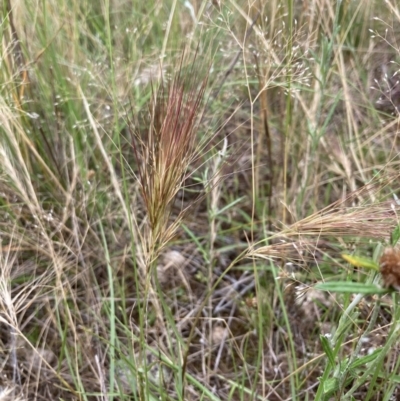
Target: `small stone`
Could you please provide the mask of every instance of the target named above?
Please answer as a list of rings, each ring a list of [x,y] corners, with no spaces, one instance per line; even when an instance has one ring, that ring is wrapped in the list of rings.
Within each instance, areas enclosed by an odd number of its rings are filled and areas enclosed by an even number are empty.
[[[212,343],[213,345],[217,345],[219,344],[226,339],[228,332],[226,328],[219,326],[215,326],[212,331],[212,338],[211,336]]]

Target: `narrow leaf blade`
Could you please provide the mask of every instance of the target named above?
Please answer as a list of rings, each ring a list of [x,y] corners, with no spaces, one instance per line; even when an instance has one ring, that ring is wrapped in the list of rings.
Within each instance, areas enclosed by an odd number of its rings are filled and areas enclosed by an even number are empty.
[[[379,266],[376,262],[369,258],[364,257],[345,254],[341,254],[342,258],[346,260],[347,262],[356,267],[358,267],[375,270],[375,271],[379,271]]]
[[[320,338],[321,344],[324,351],[327,356],[331,366],[334,366],[335,364],[335,358],[330,344],[328,339],[325,336],[321,335]]]
[[[348,293],[369,294],[383,294],[388,292],[388,289],[383,289],[373,284],[367,284],[354,282],[336,281],[331,281],[333,282],[320,283],[315,286],[315,289],[326,291],[342,293]]]

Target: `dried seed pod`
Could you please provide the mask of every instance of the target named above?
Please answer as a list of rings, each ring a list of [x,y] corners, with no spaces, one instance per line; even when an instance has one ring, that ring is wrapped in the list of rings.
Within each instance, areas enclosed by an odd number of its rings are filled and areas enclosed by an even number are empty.
[[[385,250],[380,260],[380,270],[385,287],[392,287],[396,289],[396,290],[400,290],[400,249],[396,248],[389,247],[385,249]]]

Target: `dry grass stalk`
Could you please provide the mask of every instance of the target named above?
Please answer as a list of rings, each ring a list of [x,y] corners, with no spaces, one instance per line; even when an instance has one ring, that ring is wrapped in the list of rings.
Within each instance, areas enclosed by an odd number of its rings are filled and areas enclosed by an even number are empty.
[[[262,257],[260,258],[280,257],[285,258],[295,248],[297,252],[310,247],[314,237],[315,247],[317,247],[319,241],[331,237],[353,237],[369,239],[381,239],[388,240],[391,233],[398,223],[397,213],[400,209],[400,205],[393,201],[384,201],[373,204],[362,205],[358,206],[347,206],[347,204],[355,203],[363,194],[371,192],[371,184],[349,195],[347,199],[338,201],[315,213],[295,223],[278,233],[273,235],[268,239],[273,241],[279,239],[290,242],[257,247],[257,244],[250,246],[247,255],[249,257]],[[379,191],[382,187],[376,186],[373,191]],[[295,244],[292,240],[298,240]]]
[[[162,251],[174,236],[184,215],[192,204],[181,206],[180,211],[172,218],[172,213],[178,191],[184,189],[186,181],[191,173],[189,169],[193,163],[202,153],[204,141],[198,140],[197,131],[199,121],[202,114],[202,102],[207,80],[207,75],[199,82],[200,70],[197,66],[196,59],[188,63],[183,53],[177,71],[173,79],[167,83],[162,80],[158,89],[154,91],[150,109],[150,115],[147,132],[140,133],[133,129],[133,149],[138,167],[138,180],[146,212],[146,217],[141,230],[137,230],[136,234],[139,240],[136,258],[144,279],[144,292],[148,300],[152,303],[159,325],[165,330],[162,308],[159,303],[156,289],[152,282],[153,273],[157,274],[157,261]]]

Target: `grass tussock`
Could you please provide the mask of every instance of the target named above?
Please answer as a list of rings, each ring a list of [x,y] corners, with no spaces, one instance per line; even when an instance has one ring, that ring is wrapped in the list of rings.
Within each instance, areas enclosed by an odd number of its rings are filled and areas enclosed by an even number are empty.
[[[0,7],[0,270],[0,400],[271,400],[387,400],[399,398],[399,298],[398,293],[399,187],[398,26],[400,13],[395,2],[337,2],[313,0],[306,3],[280,0],[252,4],[231,0],[223,2],[98,2],[68,0],[41,2],[6,0]]]

